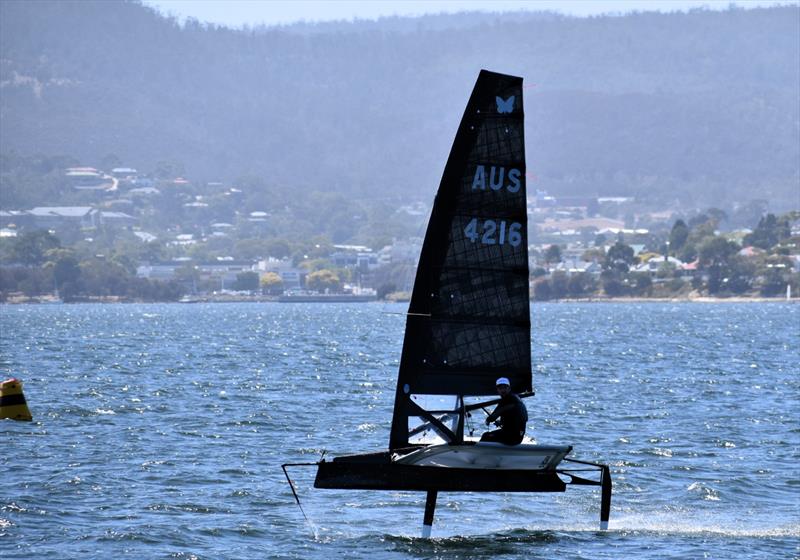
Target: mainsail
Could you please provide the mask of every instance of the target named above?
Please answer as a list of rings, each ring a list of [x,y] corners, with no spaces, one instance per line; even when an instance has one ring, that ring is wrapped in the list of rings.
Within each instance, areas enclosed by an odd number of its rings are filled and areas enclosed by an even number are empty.
[[[389,450],[340,456],[318,461],[315,488],[361,490],[426,491],[423,537],[430,536],[438,492],[564,492],[568,485],[601,486],[600,529],[608,529],[612,487],[609,466],[566,457],[573,450],[571,445],[539,445],[527,442],[517,445],[472,441],[464,435],[469,413],[500,401],[481,397],[494,393],[497,376],[509,377],[514,391],[529,397],[532,389],[522,88],[522,78],[481,71],[457,133],[433,207],[423,247],[408,315],[396,394]],[[310,463],[282,464],[295,498],[300,503],[286,468]],[[430,434],[443,441],[426,441]],[[562,461],[578,467],[559,467]],[[600,479],[588,478],[593,471]]]
[[[413,397],[420,395],[455,395],[461,403],[459,427],[450,433],[458,441],[463,431],[464,396],[493,395],[495,379],[501,375],[509,378],[515,393],[532,390],[527,234],[522,78],[485,71],[480,73],[457,132],[435,200],[422,249],[408,314],[395,400],[390,449],[406,447],[409,443],[409,417],[419,417],[443,429],[434,411],[423,411]]]

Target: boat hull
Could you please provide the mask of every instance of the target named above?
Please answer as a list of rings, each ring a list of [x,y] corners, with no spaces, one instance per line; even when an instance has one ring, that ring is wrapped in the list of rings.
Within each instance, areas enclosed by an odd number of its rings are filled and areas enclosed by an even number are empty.
[[[572,446],[550,446],[530,444],[523,444],[510,446],[499,443],[479,442],[474,444],[454,445],[433,445],[425,447],[397,459],[397,463],[424,466],[476,469],[511,470],[554,470],[564,457],[571,452]]]
[[[386,452],[338,457],[331,461],[320,461],[314,485],[317,488],[410,491],[524,492],[565,492],[566,485],[557,474],[556,469],[505,469],[424,465],[403,463],[396,453]]]

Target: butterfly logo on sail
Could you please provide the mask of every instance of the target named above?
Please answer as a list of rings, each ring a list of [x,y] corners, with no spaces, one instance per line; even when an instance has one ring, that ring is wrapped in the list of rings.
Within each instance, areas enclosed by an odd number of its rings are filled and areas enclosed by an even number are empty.
[[[503,99],[497,95],[496,99],[497,109],[498,113],[502,114],[507,113],[512,113],[514,106],[515,96],[511,96],[507,99]]]

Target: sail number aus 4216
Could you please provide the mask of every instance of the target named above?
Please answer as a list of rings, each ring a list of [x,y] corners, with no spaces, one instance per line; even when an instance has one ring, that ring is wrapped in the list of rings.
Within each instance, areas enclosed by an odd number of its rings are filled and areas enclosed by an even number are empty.
[[[467,225],[464,230],[464,234],[470,241],[474,243],[478,242],[486,245],[503,245],[508,244],[514,247],[519,246],[522,241],[521,224],[517,222],[508,223],[504,220],[480,220],[474,217]]]

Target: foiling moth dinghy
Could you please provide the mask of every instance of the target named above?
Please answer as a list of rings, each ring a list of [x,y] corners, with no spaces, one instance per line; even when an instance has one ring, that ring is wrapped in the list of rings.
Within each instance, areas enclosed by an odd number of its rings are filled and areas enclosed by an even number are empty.
[[[468,103],[449,156],[427,228],[408,311],[388,451],[342,456],[317,462],[316,488],[427,492],[422,534],[429,537],[438,492],[564,492],[568,484],[601,486],[600,528],[607,529],[611,497],[611,477],[607,465],[567,458],[572,446],[477,442],[466,434],[473,413],[501,402],[493,393],[497,377],[509,377],[513,391],[523,398],[532,396],[531,338],[522,90],[522,79],[483,70],[479,76]]]

